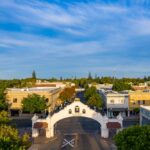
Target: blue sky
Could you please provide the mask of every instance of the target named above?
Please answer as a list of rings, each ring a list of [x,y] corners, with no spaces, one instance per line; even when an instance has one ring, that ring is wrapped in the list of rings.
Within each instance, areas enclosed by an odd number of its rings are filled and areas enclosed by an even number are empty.
[[[0,79],[29,77],[34,69],[39,77],[47,78],[52,77],[72,77],[76,76],[79,77],[87,76],[88,72],[92,72],[93,76],[96,74],[100,76],[135,77],[141,77],[150,75],[150,0],[6,0],[0,2]]]

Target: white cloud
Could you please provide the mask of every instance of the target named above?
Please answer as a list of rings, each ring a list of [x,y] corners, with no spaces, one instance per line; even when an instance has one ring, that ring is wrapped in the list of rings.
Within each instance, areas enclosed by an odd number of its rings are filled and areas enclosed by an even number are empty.
[[[12,18],[7,18],[12,21],[15,19],[16,22],[20,21],[24,23],[37,26],[50,27],[55,27],[55,25],[59,26],[60,25],[66,26],[71,25],[73,26],[81,23],[81,17],[75,18],[72,16],[75,14],[70,14],[64,9],[59,6],[54,4],[50,4],[45,2],[44,3],[36,1],[32,1],[24,3],[19,3],[15,1],[10,1],[8,2],[2,2],[0,5],[1,8],[5,9],[10,9],[10,11]]]
[[[10,69],[15,72],[20,69],[29,68],[32,70],[32,68],[44,68],[44,66],[52,68],[58,73],[60,68],[60,72],[84,72],[92,71],[97,73],[102,71],[110,73],[114,71],[130,73],[128,72],[139,72],[139,74],[146,72],[148,67],[147,62],[143,60],[143,62],[136,62],[138,59],[134,60],[132,50],[137,54],[141,51],[150,48],[150,46],[147,42],[146,48],[139,38],[145,34],[149,39],[150,31],[150,19],[148,10],[141,6],[139,14],[139,7],[133,6],[128,7],[123,5],[106,4],[102,4],[98,2],[80,3],[68,4],[64,7],[60,5],[48,3],[36,0],[26,1],[7,0],[0,3],[0,22],[13,22],[21,27],[21,31],[17,32],[0,30],[0,65],[1,63],[0,69],[5,72],[9,72]],[[42,35],[43,29],[48,32],[51,30],[56,30],[58,36],[54,37]],[[31,30],[30,34],[26,33],[27,29]],[[71,64],[73,66],[72,71],[70,68]],[[105,55],[109,57],[100,57]],[[143,69],[145,65],[147,69]],[[115,58],[112,54],[117,56]],[[130,54],[132,57],[128,58]],[[41,31],[40,35],[38,31]],[[137,37],[137,39],[133,38]]]
[[[1,21],[5,21],[14,22],[23,26],[33,26],[33,30],[36,27],[40,27],[45,28],[54,29],[68,33],[77,36],[88,37],[101,35],[105,33],[106,35],[113,34],[127,35],[135,35],[136,33],[145,34],[150,34],[149,27],[150,18],[146,15],[150,12],[142,7],[128,7],[121,5],[108,4],[104,4],[97,2],[81,3],[69,4],[65,7],[60,6],[62,5],[57,5],[53,3],[42,2],[37,0],[25,1],[24,0],[20,2],[15,0],[8,0],[0,2],[0,7],[3,12],[7,14],[6,17],[0,15]],[[127,32],[121,32],[125,30]]]
[[[97,41],[87,41],[83,42],[79,41],[77,42],[71,41],[73,42],[64,39],[44,37],[45,36],[37,36],[30,34],[14,33],[4,32],[0,32],[0,46],[3,47],[10,47],[10,52],[12,48],[17,50],[13,52],[16,54],[17,53],[23,52],[21,51],[26,50],[26,54],[33,52],[34,53],[44,54],[53,54],[59,56],[68,56],[83,55],[90,54],[98,52],[103,51],[101,44]]]

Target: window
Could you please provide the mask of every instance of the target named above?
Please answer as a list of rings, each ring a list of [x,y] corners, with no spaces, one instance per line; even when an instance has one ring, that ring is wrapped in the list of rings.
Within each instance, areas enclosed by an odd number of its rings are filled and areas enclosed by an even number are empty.
[[[47,104],[49,101],[49,99],[47,97],[46,100]]]
[[[124,100],[122,98],[120,102],[122,104],[124,104]]]
[[[13,98],[13,103],[17,103],[17,98]]]
[[[111,102],[109,103],[114,104],[114,100],[113,99],[109,101]]]
[[[140,100],[138,100],[138,104],[140,105]]]
[[[84,110],[83,108],[82,113],[85,114],[86,112],[85,108]]]
[[[76,106],[75,109],[75,113],[79,113],[79,106]]]
[[[72,114],[72,110],[70,108],[69,110],[69,114]]]

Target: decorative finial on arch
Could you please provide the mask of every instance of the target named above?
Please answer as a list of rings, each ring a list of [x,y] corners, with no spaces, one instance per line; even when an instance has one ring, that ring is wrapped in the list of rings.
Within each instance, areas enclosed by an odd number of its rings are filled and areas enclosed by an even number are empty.
[[[74,101],[80,101],[80,98],[75,98]]]
[[[37,113],[35,113],[32,118],[32,121],[36,121],[39,117],[35,114]]]
[[[120,112],[117,117],[117,119],[122,121],[123,119],[123,118]]]

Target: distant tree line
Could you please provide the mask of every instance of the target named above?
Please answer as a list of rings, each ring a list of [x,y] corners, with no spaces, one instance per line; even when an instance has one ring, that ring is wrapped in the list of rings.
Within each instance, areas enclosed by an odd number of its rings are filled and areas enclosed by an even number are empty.
[[[150,81],[150,77],[148,76],[149,77],[139,78],[124,78],[108,77],[98,77],[97,75],[93,78],[90,73],[89,76],[86,78],[69,78],[61,80],[64,81],[69,81],[75,83],[77,87],[87,88],[88,86],[88,84],[96,84],[94,83],[103,84],[113,84],[117,82],[121,82],[127,84],[138,85],[139,83],[143,83],[147,81]]]
[[[93,77],[91,73],[89,72],[88,76],[84,78],[77,78],[76,76],[71,78],[64,78],[60,77],[59,79],[53,77],[48,79],[39,79],[43,81],[46,80],[51,82],[56,81],[68,82],[72,82],[76,84],[76,87],[79,87],[87,89],[88,88],[88,84],[95,84],[97,83],[102,84],[106,83],[115,85],[113,86],[113,90],[119,91],[124,90],[130,90],[131,88],[131,82],[133,86],[134,85],[138,85],[139,83],[143,83],[147,81],[150,81],[150,76],[145,77],[141,78],[125,78],[107,77],[100,77],[96,75]],[[31,77],[23,79],[4,80],[0,80],[0,110],[5,110],[7,109],[7,105],[5,102],[5,92],[4,92],[6,88],[10,88],[17,87],[15,88],[29,87],[33,87],[35,84],[37,78],[36,73],[37,72],[33,71]]]

